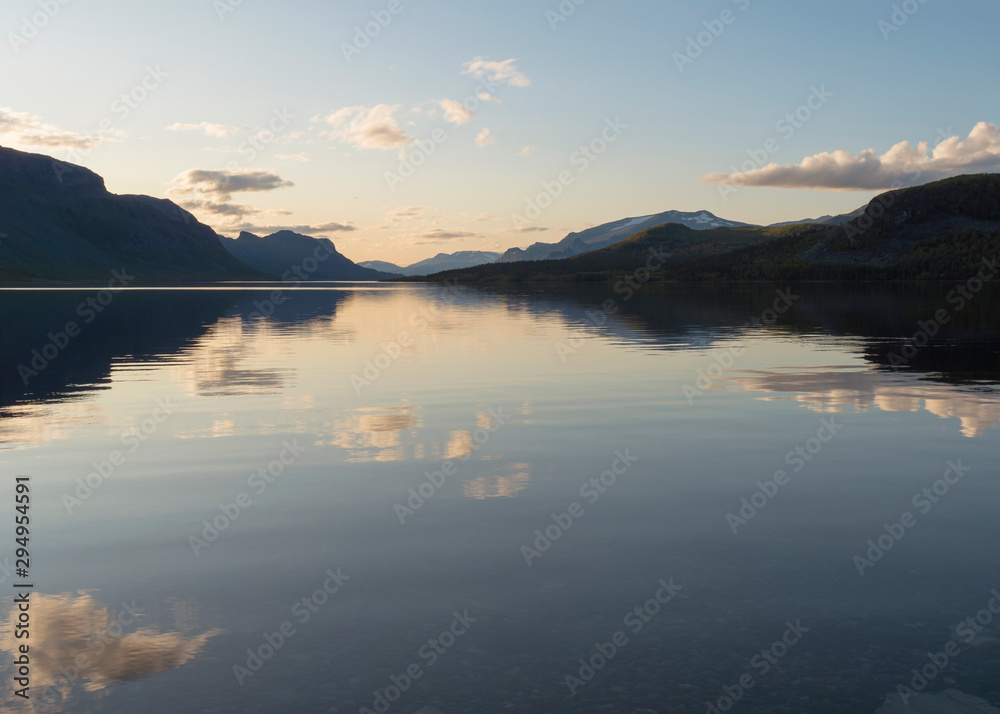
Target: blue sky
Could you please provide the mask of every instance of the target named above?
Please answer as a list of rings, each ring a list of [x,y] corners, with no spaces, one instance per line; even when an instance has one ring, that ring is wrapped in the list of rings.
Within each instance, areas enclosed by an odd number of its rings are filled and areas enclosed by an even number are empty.
[[[290,226],[332,238],[348,257],[409,263],[440,252],[474,249],[496,250],[561,239],[567,232],[618,219],[670,210],[709,210],[728,219],[764,224],[852,210],[885,188],[967,172],[1000,170],[995,34],[1000,22],[998,3],[968,0],[794,2],[790,0],[713,0],[709,2],[529,0],[482,3],[413,0],[354,2],[200,0],[125,4],[111,0],[7,0],[0,19],[5,40],[0,68],[0,144],[80,162],[105,176],[110,191],[170,197],[225,234]],[[344,52],[374,13],[391,19],[361,51]],[[913,149],[884,155],[904,140]],[[401,165],[420,163],[403,179]],[[782,119],[800,110],[794,125]]]

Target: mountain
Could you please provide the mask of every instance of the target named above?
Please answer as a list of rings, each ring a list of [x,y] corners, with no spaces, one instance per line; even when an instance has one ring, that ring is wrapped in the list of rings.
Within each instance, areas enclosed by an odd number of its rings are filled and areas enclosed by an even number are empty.
[[[236,239],[222,238],[223,247],[238,260],[259,271],[290,280],[363,281],[385,280],[400,277],[399,273],[382,272],[357,265],[337,251],[335,246],[329,239],[315,238],[285,230],[263,237],[243,231]]]
[[[747,227],[747,224],[722,219],[707,211],[688,213],[676,211],[668,211],[658,214],[635,218],[628,218],[594,227],[578,233],[571,233],[557,243],[535,243],[526,249],[514,248],[510,249],[497,261],[502,263],[523,261],[567,258],[609,246],[649,228],[667,223],[677,223],[695,230],[707,230],[715,228],[728,228]]]
[[[564,260],[548,260],[524,264],[496,264],[438,275],[466,283],[504,283],[516,281],[612,281],[638,275],[653,260],[652,280],[966,280],[978,275],[980,280],[992,280],[998,272],[997,259],[1000,254],[1000,173],[963,176],[882,194],[868,204],[860,215],[843,224],[801,224],[769,228],[712,229],[699,232],[675,223],[652,228],[606,248]],[[654,255],[669,254],[663,261]]]
[[[486,251],[461,251],[451,254],[440,253],[436,256],[407,266],[405,275],[426,275],[447,270],[471,267],[482,264],[495,262],[502,254]]]
[[[363,261],[358,263],[359,266],[383,272],[387,272],[402,275],[406,275],[406,268],[389,262],[374,260],[372,261]]]
[[[472,267],[478,265],[494,262],[500,257],[499,253],[484,251],[460,251],[451,254],[440,253],[434,257],[403,267],[394,264],[381,261],[366,261],[358,264],[373,269],[398,273],[408,276],[422,276],[442,271]]]
[[[223,247],[214,231],[172,202],[147,196],[117,195],[107,191],[103,178],[90,170],[45,156],[0,147],[0,280],[7,282],[36,281],[109,282],[115,269],[136,282],[251,279],[264,277],[232,257]]]
[[[808,227],[798,226],[771,229],[758,227],[726,228],[698,230],[676,223],[669,223],[648,229],[602,249],[566,258],[553,258],[536,261],[501,262],[436,274],[433,278],[458,278],[459,282],[501,282],[542,280],[569,281],[606,280],[618,275],[632,272],[651,264],[655,272],[665,264],[670,264],[725,254],[747,246],[767,243],[783,235],[801,231]]]
[[[851,212],[835,216],[829,215],[814,219],[807,219],[796,221],[788,221],[772,224],[768,227],[774,228],[802,224],[813,224],[842,225],[851,221],[863,214],[867,206],[863,206]]]

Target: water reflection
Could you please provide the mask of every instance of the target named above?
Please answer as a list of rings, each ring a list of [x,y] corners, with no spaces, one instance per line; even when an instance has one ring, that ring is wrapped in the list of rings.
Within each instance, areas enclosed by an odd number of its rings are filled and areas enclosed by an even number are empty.
[[[867,370],[783,365],[774,374],[747,372],[733,377],[747,389],[788,394],[818,408],[881,406],[887,411],[925,409],[943,417],[960,419],[963,434],[977,436],[1000,421],[992,396],[1000,378],[1000,302],[987,293],[964,311],[900,370],[887,369],[918,322],[940,304],[942,287],[809,286],[798,290],[802,299],[774,325],[748,328],[746,322],[773,301],[774,286],[665,286],[617,303],[617,312],[608,316],[601,308],[608,296],[592,291],[481,294],[470,290],[460,296],[428,286],[324,290],[284,291],[267,318],[251,317],[274,291],[127,291],[27,385],[17,371],[68,317],[82,292],[0,291],[0,448],[45,443],[97,423],[127,429],[128,420],[85,397],[121,381],[160,381],[164,364],[185,395],[205,398],[273,395],[283,399],[273,418],[247,424],[236,410],[189,416],[177,436],[209,438],[291,431],[330,435],[320,439],[351,451],[351,462],[460,458],[471,452],[470,430],[454,429],[441,443],[416,436],[421,423],[412,408],[380,415],[337,410],[318,402],[310,374],[303,390],[304,366],[289,351],[288,335],[316,349],[315,361],[329,358],[331,347],[349,348],[403,332],[465,333],[469,372],[487,355],[486,341],[477,335],[481,325],[517,323],[522,336],[575,332],[578,336],[632,349],[703,350],[715,345],[763,338],[783,347],[855,354],[871,367]],[[427,359],[426,346],[418,342],[400,360]],[[352,367],[356,372],[378,353],[365,348]]]
[[[430,706],[443,711],[698,711],[793,619],[806,618],[813,632],[740,709],[771,712],[808,700],[810,712],[869,712],[995,588],[982,546],[997,539],[995,457],[1000,411],[996,302],[983,297],[900,370],[888,358],[932,309],[942,289],[808,286],[797,305],[772,326],[747,326],[773,299],[773,285],[744,287],[666,286],[618,303],[616,314],[597,313],[608,296],[596,291],[452,294],[433,286],[295,291],[267,318],[249,316],[269,290],[127,293],[32,384],[19,386],[15,368],[64,317],[65,298],[0,292],[2,392],[0,396],[0,459],[8,473],[30,473],[39,523],[39,580],[61,595],[41,595],[34,611],[49,659],[37,674],[74,701],[60,710],[116,712],[198,711],[357,711],[412,662],[419,647],[446,627],[455,608],[470,608],[477,626],[396,705],[402,713]],[[773,473],[787,451],[817,432],[812,412],[843,412],[850,425],[736,537],[724,517]],[[651,596],[659,579],[676,574],[686,588],[574,699],[559,683],[589,649],[623,626],[622,615]],[[945,459],[960,457],[976,469],[864,578],[850,560],[943,471]],[[327,569],[342,566],[353,579],[241,688],[231,670],[321,582]],[[97,591],[168,605],[128,626],[72,687],[58,673],[117,617],[113,598],[99,603]],[[165,398],[174,411],[138,449],[70,515],[63,502]],[[959,688],[991,697],[989,649],[965,651],[952,670]],[[522,552],[583,497],[586,516],[528,568]],[[693,406],[682,390],[732,345],[746,350]],[[596,502],[580,493],[624,448],[641,459]],[[265,490],[249,489],[248,476],[273,461],[287,440],[304,450]],[[414,338],[359,391],[351,380],[404,331]],[[219,537],[196,557],[187,539],[218,523]],[[13,643],[8,624],[3,639],[8,670]],[[447,479],[428,479],[455,459]],[[495,409],[510,417],[495,430]],[[572,343],[565,361],[555,347]]]
[[[222,632],[216,629],[192,635],[197,608],[193,602],[177,602],[173,607],[176,631],[164,631],[144,623],[145,616],[135,608],[135,603],[122,603],[116,611],[100,602],[89,592],[67,592],[51,595],[32,593],[30,597],[31,627],[30,649],[31,659],[31,683],[33,699],[55,707],[53,711],[65,711],[64,707],[80,691],[93,695],[117,682],[134,680],[178,667],[198,656],[208,640]],[[0,650],[16,659],[19,646],[26,641],[15,637],[15,625],[18,609],[12,605],[0,627]]]
[[[333,427],[333,437],[330,443],[349,451],[347,461],[352,463],[401,461],[407,458],[421,460],[425,454],[425,445],[416,441],[417,430],[421,425],[418,407],[397,407],[367,408],[358,410],[358,415],[335,421]],[[404,433],[410,431],[410,437],[404,445]]]
[[[967,437],[976,437],[1000,425],[1000,407],[995,390],[984,386],[977,389],[947,386],[911,375],[893,375],[871,370],[844,370],[835,366],[824,369],[809,368],[805,369],[787,368],[779,370],[736,373],[726,376],[726,382],[739,384],[745,391],[769,393],[761,400],[792,399],[817,412],[835,413],[851,411],[862,412],[874,407],[886,412],[917,412],[924,410],[943,419],[959,419],[961,433]]]
[[[512,498],[525,489],[531,481],[530,464],[524,463],[517,463],[508,465],[509,474],[498,473],[493,475],[480,477],[466,481],[463,485],[463,494],[468,498],[479,500],[484,500],[492,498]]]
[[[205,335],[189,348],[180,352],[178,358],[179,379],[188,386],[191,393],[200,396],[227,396],[253,394],[280,394],[288,385],[295,371],[287,367],[277,367],[249,366],[261,359],[262,355],[255,353],[254,349],[269,341],[251,338],[252,329],[245,329],[243,320],[238,317],[221,318]]]

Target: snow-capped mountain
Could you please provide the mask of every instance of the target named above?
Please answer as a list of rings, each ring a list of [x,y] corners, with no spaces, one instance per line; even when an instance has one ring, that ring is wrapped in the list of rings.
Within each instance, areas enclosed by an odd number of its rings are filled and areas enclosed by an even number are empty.
[[[720,218],[708,211],[690,212],[668,211],[663,213],[623,219],[578,232],[571,233],[558,243],[536,243],[525,249],[513,248],[507,251],[497,262],[515,262],[528,260],[561,259],[600,249],[626,239],[649,228],[667,223],[678,223],[695,230],[745,227],[750,225]]]

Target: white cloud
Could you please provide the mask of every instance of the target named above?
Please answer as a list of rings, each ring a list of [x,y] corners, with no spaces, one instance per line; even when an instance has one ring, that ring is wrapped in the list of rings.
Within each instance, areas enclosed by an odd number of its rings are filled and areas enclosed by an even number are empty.
[[[330,136],[354,144],[357,148],[374,149],[395,149],[411,145],[416,142],[400,126],[393,115],[401,106],[380,104],[370,108],[362,106],[347,107],[328,116],[326,120],[333,128],[329,131]]]
[[[171,181],[172,186],[168,192],[173,195],[189,195],[196,194],[210,197],[217,202],[227,202],[233,193],[248,192],[265,192],[295,185],[273,172],[262,170],[247,170],[237,171],[192,169],[180,174]]]
[[[396,237],[400,239],[419,245],[432,244],[467,238],[476,238],[481,237],[480,234],[462,231],[449,231],[441,229],[432,229],[419,233]]]
[[[518,155],[526,157],[532,154],[534,150],[533,146],[528,145],[521,149],[518,153]]]
[[[533,226],[524,226],[522,227],[514,228],[503,231],[506,233],[522,233],[545,232],[549,231],[550,229],[545,227]]]
[[[513,87],[527,87],[531,85],[531,80],[516,67],[516,59],[509,59],[501,62],[484,60],[481,56],[464,64],[465,69],[463,73],[479,78],[484,78],[490,81],[504,83]]]
[[[167,193],[179,198],[181,206],[206,217],[206,222],[219,230],[236,229],[246,217],[257,215],[291,215],[288,211],[272,209],[264,210],[232,202],[232,193],[257,193],[270,191],[294,185],[275,173],[263,170],[249,171],[235,171],[192,169],[175,176]]]
[[[386,214],[386,218],[392,222],[397,222],[403,220],[421,220],[425,218],[427,214],[427,208],[423,206],[411,206],[394,209]]]
[[[482,148],[496,142],[497,140],[492,134],[490,128],[483,128],[476,137],[475,143],[477,147]]]
[[[240,230],[262,235],[268,235],[282,231],[289,231],[314,237],[322,237],[328,234],[347,232],[353,232],[358,230],[354,225],[332,222],[322,224],[288,225],[261,225],[249,223],[243,223],[230,229],[232,231]]]
[[[86,151],[108,142],[123,137],[124,133],[119,130],[114,130],[98,136],[86,136],[72,132],[62,130],[55,126],[44,122],[39,116],[30,113],[16,112],[9,108],[0,108],[0,135],[5,143],[21,148],[42,147],[50,149],[68,149],[78,151]]]
[[[444,113],[444,118],[447,122],[458,125],[464,124],[470,121],[474,115],[461,103],[457,101],[448,99],[444,99],[438,103]]]
[[[275,158],[285,161],[310,162],[310,158],[304,153],[300,153],[298,154],[277,154]]]
[[[238,127],[229,126],[220,124],[214,124],[207,122],[203,122],[196,124],[192,124],[176,123],[165,128],[171,131],[200,131],[207,136],[219,138],[224,138],[237,131]]]
[[[706,175],[701,181],[716,185],[839,190],[880,190],[917,185],[962,174],[1000,171],[1000,127],[993,123],[979,122],[964,141],[956,136],[943,140],[932,149],[927,141],[915,145],[908,141],[900,142],[880,156],[873,148],[856,154],[845,151],[826,152],[807,157],[794,166],[773,164],[742,173]]]
[[[203,199],[188,199],[179,202],[182,207],[190,211],[208,215],[217,218],[221,224],[228,225],[247,216],[262,213],[257,209],[246,205],[227,202],[220,202]]]

